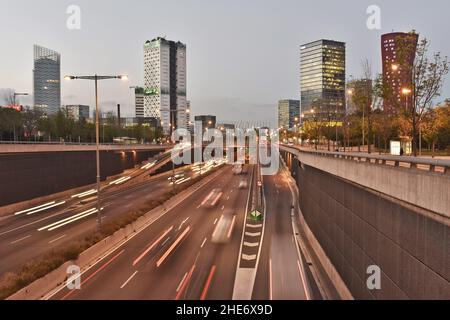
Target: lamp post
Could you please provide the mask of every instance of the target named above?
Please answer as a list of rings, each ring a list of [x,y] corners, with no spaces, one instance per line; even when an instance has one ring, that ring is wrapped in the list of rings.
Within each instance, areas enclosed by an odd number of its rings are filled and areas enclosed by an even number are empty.
[[[315,109],[313,108],[312,107],[311,112],[313,115],[313,117],[315,125],[316,133],[315,146],[315,150],[318,150],[318,145],[319,133],[317,122],[317,118],[315,113]]]
[[[66,80],[93,80],[95,83],[95,94],[96,116],[95,120],[96,124],[96,173],[97,195],[97,229],[100,230],[101,224],[101,217],[100,213],[101,209],[100,202],[100,159],[99,154],[100,156],[99,149],[99,111],[98,88],[98,81],[101,80],[116,79],[125,80],[129,79],[127,75],[107,76],[100,76],[96,74],[92,76],[73,76],[67,75],[63,78]]]
[[[407,88],[403,88],[402,87],[401,94],[405,96],[405,111],[408,112],[408,97],[411,95],[412,91],[411,89]],[[413,112],[413,123],[412,142],[413,146],[412,146],[414,154],[414,156],[416,156],[415,149],[416,149],[415,142],[415,131],[414,129],[416,125],[416,116],[414,110]]]
[[[353,90],[352,89],[348,89],[347,92],[346,99],[345,116],[346,130],[345,130],[347,134],[347,146],[350,152],[349,134],[348,130],[349,130],[348,114],[349,112],[348,108],[349,100],[349,96],[350,98],[353,94]],[[345,133],[344,135],[344,153],[345,151]]]

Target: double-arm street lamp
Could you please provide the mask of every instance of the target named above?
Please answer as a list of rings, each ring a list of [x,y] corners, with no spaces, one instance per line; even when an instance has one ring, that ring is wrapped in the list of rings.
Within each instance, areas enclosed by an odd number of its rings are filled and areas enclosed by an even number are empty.
[[[98,81],[103,80],[116,79],[125,80],[129,79],[127,75],[107,76],[101,76],[96,74],[92,76],[75,76],[67,75],[63,78],[66,80],[93,80],[95,83],[95,97],[96,113],[95,117],[96,131],[96,172],[97,194],[97,227],[100,231],[101,223],[101,218],[100,211],[101,213],[100,198],[100,165],[99,142],[99,111],[98,88]]]

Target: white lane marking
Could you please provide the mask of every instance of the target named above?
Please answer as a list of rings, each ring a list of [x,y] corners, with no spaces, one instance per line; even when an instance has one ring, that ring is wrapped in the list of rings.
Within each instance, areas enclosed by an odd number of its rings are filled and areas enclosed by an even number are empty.
[[[203,247],[205,244],[207,240],[206,236],[202,243],[200,247],[200,248],[204,248]]]
[[[217,217],[214,222],[214,224],[215,226],[218,220]]]
[[[225,206],[224,204],[221,208],[222,212],[224,210]]]
[[[15,244],[32,236],[30,235],[28,235],[24,237],[11,242],[9,243],[11,244]]]
[[[311,299],[309,295],[308,290],[306,290],[305,284],[306,284],[304,275],[301,267],[299,259],[298,261],[297,259],[297,263],[300,274],[303,287],[307,300],[311,300]]]
[[[230,195],[229,197],[228,195],[226,200],[229,200],[230,199]]]
[[[248,242],[244,242],[244,246],[251,247],[257,247],[259,244],[259,242],[253,243]]]
[[[272,269],[272,261],[273,260],[269,259],[269,299],[272,300],[273,300],[273,286]]]
[[[261,235],[261,232],[252,233],[250,232],[245,232],[245,235],[248,236],[252,237],[256,237]]]
[[[262,224],[252,225],[254,224],[246,224],[246,227],[253,228],[259,228],[263,226]]]
[[[54,201],[41,205],[31,208],[24,210],[14,213],[14,215],[19,215],[19,214],[31,211],[37,209],[51,205],[57,202],[55,201]]]
[[[123,289],[133,278],[138,272],[139,271],[135,271],[122,285],[120,288],[121,289]]]
[[[50,244],[55,242],[65,237],[66,235],[65,234],[61,236],[48,242]]]
[[[185,280],[188,274],[188,272],[186,272],[179,284],[176,290],[176,292],[180,292],[179,291]]]
[[[242,254],[242,259],[247,261],[251,261],[256,259],[257,256],[255,255],[250,255]]]

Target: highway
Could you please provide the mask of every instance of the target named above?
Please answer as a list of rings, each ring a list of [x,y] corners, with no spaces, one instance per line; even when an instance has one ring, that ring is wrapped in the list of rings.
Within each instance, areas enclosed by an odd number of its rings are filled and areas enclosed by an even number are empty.
[[[281,168],[277,175],[269,176],[264,176],[264,192],[266,200],[266,224],[262,250],[254,288],[252,298],[256,300],[307,300],[320,298],[311,296],[308,286],[313,281],[305,271],[301,254],[296,245],[292,223],[292,195],[289,186],[289,173]]]
[[[52,299],[185,299],[231,299],[248,194],[248,190],[238,189],[240,179],[248,179],[247,175],[232,175],[232,166],[226,166],[218,177],[209,182],[148,227],[82,274],[81,279],[81,290],[69,290],[64,288],[53,296]],[[223,230],[224,243],[213,243],[211,238],[218,238],[215,230],[220,233],[220,223],[227,227]],[[212,197],[217,200],[211,202]]]
[[[17,213],[13,213],[0,221],[0,256],[2,260],[0,267],[0,274],[10,271],[15,271],[27,262],[52,249],[60,247],[91,232],[95,229],[97,216],[95,190],[94,192],[82,197],[69,197],[65,199],[54,199],[54,207],[47,202],[45,207],[35,206],[35,209]],[[171,171],[135,185],[128,185],[137,177],[148,174],[151,163],[145,168],[133,169],[122,177],[133,177],[117,185],[108,181],[103,184],[110,186],[101,193],[102,215],[102,222],[107,222],[139,208],[154,200],[162,197],[173,189],[170,179]],[[187,167],[175,170],[178,175],[176,186],[186,182],[199,172]]]

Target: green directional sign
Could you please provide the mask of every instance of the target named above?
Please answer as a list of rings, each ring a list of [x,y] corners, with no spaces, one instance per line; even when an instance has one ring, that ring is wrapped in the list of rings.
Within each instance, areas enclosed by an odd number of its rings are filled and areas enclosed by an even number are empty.
[[[253,210],[250,214],[251,219],[257,221],[262,221],[263,219],[263,215],[262,213],[255,209],[256,210]]]

